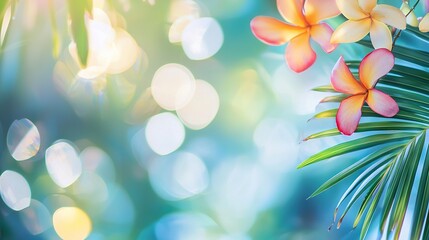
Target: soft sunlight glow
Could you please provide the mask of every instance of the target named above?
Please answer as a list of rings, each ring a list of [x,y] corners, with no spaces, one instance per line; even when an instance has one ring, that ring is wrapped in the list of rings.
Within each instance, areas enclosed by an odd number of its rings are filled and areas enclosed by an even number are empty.
[[[45,154],[46,166],[49,174],[53,181],[59,186],[65,188],[71,185],[78,179],[82,172],[82,164],[76,151],[74,147],[67,142],[61,140],[54,144],[47,149]]]
[[[87,67],[79,71],[78,75],[83,78],[88,79],[92,79],[98,77],[105,72],[109,65],[112,58],[112,51],[111,51],[114,47],[115,31],[110,24],[109,18],[104,14],[100,11],[94,11],[98,17],[87,21],[87,28],[89,40],[89,50],[88,54]],[[77,50],[76,45],[73,41],[69,46],[69,51],[75,62],[79,62],[79,59],[77,55]]]
[[[196,19],[188,24],[184,30],[182,36],[182,46],[185,53],[188,57],[193,60],[201,60],[209,58],[216,54],[219,51],[223,44],[224,38],[222,29],[219,23],[215,19],[206,17],[204,18]]]
[[[91,220],[87,214],[82,210],[78,208],[74,207],[64,207],[57,209],[53,215],[53,225],[55,230],[59,237],[60,237],[64,240],[82,240],[87,238],[90,233],[92,229],[92,225]]]
[[[253,140],[259,151],[259,161],[266,166],[276,171],[283,171],[293,169],[296,167],[299,148],[298,130],[285,120],[272,118],[266,118],[261,121],[255,130],[253,136]]]
[[[7,145],[10,153],[15,160],[19,161],[26,160],[36,155],[39,150],[40,146],[40,135],[38,130],[36,126],[28,119],[25,118],[20,120],[15,120],[11,125],[8,131],[7,136]]]
[[[245,232],[249,230],[254,223],[258,212],[267,207],[274,198],[276,186],[275,184],[276,176],[266,171],[261,165],[253,163],[248,159],[242,158],[237,159],[229,159],[223,162],[216,167],[213,172],[210,192],[211,194],[208,200],[220,223],[228,232]]]
[[[114,47],[111,49],[112,53],[110,64],[108,65],[107,72],[109,74],[116,74],[121,73],[131,68],[136,61],[139,55],[140,49],[133,37],[129,33],[122,29],[116,29]]]
[[[195,89],[195,80],[192,73],[184,66],[179,64],[171,63],[163,66],[156,71],[152,80],[151,87],[152,94],[156,102],[163,108],[167,110],[176,110],[181,108],[187,104],[193,96]]]
[[[192,0],[173,0],[172,2],[171,0],[170,10],[168,20],[172,23],[178,19],[179,18],[185,16],[192,16],[197,18],[200,17],[201,8],[200,7],[198,3]]]
[[[87,64],[86,68],[81,69],[78,73],[79,76],[86,79],[94,79],[106,73],[109,74],[119,74],[131,68],[137,60],[141,51],[137,43],[131,35],[123,29],[119,28],[114,29],[108,15],[102,10],[98,8],[93,8],[93,18],[87,20],[87,27],[89,42],[89,48]],[[69,46],[69,50],[70,54],[77,63],[79,62],[76,45],[73,41]]]
[[[153,151],[160,155],[166,155],[178,149],[182,144],[185,138],[185,130],[183,125],[180,121],[174,114],[167,112],[161,113],[150,118],[146,126],[145,134],[148,144]]]
[[[6,170],[0,176],[0,189],[1,197],[6,205],[13,210],[18,211],[26,208],[30,206],[31,196],[31,190],[29,185],[25,178],[20,174],[14,171]]]
[[[52,226],[51,214],[47,208],[44,204],[39,201],[32,199],[29,207],[24,209],[20,212],[20,216],[21,220],[28,231],[33,235],[37,235],[42,233]]]
[[[197,130],[204,128],[212,122],[216,115],[218,111],[219,107],[219,97],[216,90],[212,85],[205,81],[201,80],[197,80],[196,83],[195,93],[189,103],[185,106],[177,111],[178,116],[186,126],[192,129]]]

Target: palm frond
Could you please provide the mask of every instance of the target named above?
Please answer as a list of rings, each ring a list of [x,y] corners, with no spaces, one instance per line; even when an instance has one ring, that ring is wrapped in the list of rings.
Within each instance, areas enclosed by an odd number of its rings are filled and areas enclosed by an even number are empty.
[[[399,239],[407,212],[413,212],[411,227],[411,239],[429,239],[429,218],[428,208],[429,203],[429,154],[426,133],[429,128],[429,74],[426,70],[429,66],[429,53],[418,49],[410,51],[409,47],[395,46],[393,52],[398,61],[390,73],[380,80],[377,87],[392,96],[397,102],[401,111],[393,118],[382,118],[364,105],[362,111],[362,117],[365,121],[359,125],[356,133],[361,133],[363,136],[335,145],[310,157],[301,163],[298,168],[336,157],[346,158],[350,153],[371,149],[372,153],[360,159],[325,182],[312,194],[310,198],[322,193],[350,176],[358,174],[340,199],[334,212],[335,220],[340,206],[348,200],[347,204],[338,221],[338,228],[349,211],[358,201],[362,200],[353,224],[355,229],[363,220],[360,239],[364,239],[374,221],[376,216],[381,217],[378,226],[380,235],[385,233],[387,238]],[[422,45],[429,47],[429,36],[411,27],[402,34],[411,35]],[[337,129],[327,129],[307,136],[304,141],[342,135]],[[338,109],[334,108],[316,114],[312,119],[330,118],[335,117]],[[346,96],[339,94],[322,99],[321,103],[334,103],[342,101]],[[359,62],[349,60],[348,64],[353,73],[357,76]],[[335,92],[331,86],[321,86],[313,90],[323,92]],[[413,188],[417,189],[416,201],[411,204],[411,194]],[[371,43],[364,39],[360,44],[370,47]]]

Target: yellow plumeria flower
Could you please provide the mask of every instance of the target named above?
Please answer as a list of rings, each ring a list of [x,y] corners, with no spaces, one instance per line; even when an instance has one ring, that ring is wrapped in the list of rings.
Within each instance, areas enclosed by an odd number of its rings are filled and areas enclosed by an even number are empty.
[[[337,6],[341,12],[348,20],[339,26],[334,32],[331,39],[331,43],[346,43],[355,42],[360,40],[370,33],[371,42],[375,49],[384,48],[391,50],[392,46],[392,37],[391,32],[387,25],[389,25],[398,29],[406,29],[406,19],[404,14],[399,9],[389,5],[381,4],[377,4],[377,0],[337,0]]]
[[[422,32],[429,32],[429,13],[427,13],[421,20],[419,24],[419,30]]]
[[[408,3],[409,2],[403,2],[400,8],[404,15],[408,15],[406,18],[406,23],[411,26],[416,27],[420,24],[419,23],[414,11],[412,11]]]

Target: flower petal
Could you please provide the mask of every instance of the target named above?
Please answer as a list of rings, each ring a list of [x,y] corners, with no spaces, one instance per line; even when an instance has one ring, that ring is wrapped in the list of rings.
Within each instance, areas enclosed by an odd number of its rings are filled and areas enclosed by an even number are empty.
[[[277,0],[277,6],[280,13],[284,19],[295,25],[304,27],[308,25],[303,14],[303,10],[304,0]]]
[[[342,56],[338,59],[338,60],[331,72],[331,83],[334,89],[337,91],[342,93],[355,95],[356,94],[362,94],[366,92],[366,89],[355,79],[350,70],[346,64]]]
[[[322,48],[325,52],[329,53],[333,51],[337,46],[337,44],[332,44],[330,41],[333,31],[331,27],[328,24],[324,23],[323,23],[311,26],[310,34],[311,34],[312,39],[318,43]]]
[[[310,42],[310,37],[308,33],[304,33],[292,39],[288,45],[286,49],[286,59],[290,68],[294,71],[298,73],[303,71],[307,69],[315,62],[316,58],[316,54],[311,47]]]
[[[382,48],[373,51],[364,57],[359,67],[359,77],[364,86],[368,89],[372,89],[375,85],[380,77],[384,76],[393,68],[394,64],[394,56],[389,50]]]
[[[392,117],[396,115],[399,111],[399,109],[398,105],[394,99],[388,95],[380,91],[375,89],[372,89],[368,91],[368,95],[366,101],[369,107],[375,112],[385,117]]]
[[[374,19],[372,22],[370,30],[370,36],[372,44],[375,49],[381,48],[385,48],[389,50],[391,50],[392,46],[392,37],[391,32],[387,26],[387,25],[382,22],[379,21]]]
[[[429,12],[429,0],[424,0],[424,8],[425,12]]]
[[[371,12],[373,8],[377,5],[377,0],[358,0],[359,4],[359,5],[364,12],[369,13]]]
[[[418,27],[419,23],[417,17],[415,13],[406,2],[403,2],[400,8],[400,9],[406,17],[406,23],[411,26],[416,27]],[[408,17],[407,15],[408,13]]]
[[[346,43],[355,42],[360,40],[366,36],[369,33],[371,24],[371,20],[370,18],[367,18],[357,21],[349,20],[343,23],[339,26],[336,29],[333,34],[331,39],[331,43]]]
[[[340,14],[340,12],[336,4],[336,0],[306,0],[304,5],[304,9],[306,20],[311,24],[316,24],[320,22],[322,20],[334,17]]]
[[[399,29],[405,29],[406,27],[406,20],[405,16],[402,12],[401,10],[392,6],[384,4],[379,4],[372,10],[371,15],[372,18]]]
[[[429,13],[425,15],[421,20],[419,26],[419,30],[422,32],[429,32]]]
[[[350,135],[354,133],[359,123],[362,114],[361,109],[363,105],[364,101],[366,97],[366,94],[362,94],[360,95],[354,95],[343,100],[341,103],[336,116],[336,122],[338,130],[345,135]]]
[[[306,30],[306,28],[298,27],[287,24],[274,18],[268,17],[259,16],[254,18],[250,23],[251,29],[253,33],[258,39],[267,44],[274,45],[281,45],[287,42],[298,35],[304,33]]]
[[[343,15],[347,18],[351,20],[359,20],[368,17],[369,15],[365,13],[361,7],[360,8],[358,0],[337,0],[336,2],[339,9]]]

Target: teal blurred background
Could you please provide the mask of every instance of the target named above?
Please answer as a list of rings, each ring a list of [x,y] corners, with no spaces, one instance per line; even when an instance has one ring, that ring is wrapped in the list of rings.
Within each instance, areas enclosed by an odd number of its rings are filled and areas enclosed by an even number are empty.
[[[117,0],[105,5],[105,10],[113,20],[133,37],[143,52],[132,69],[121,74],[107,76],[103,86],[95,91],[93,83],[74,89],[64,82],[71,80],[57,64],[70,62],[68,47],[71,40],[67,24],[67,7],[64,1],[23,0],[18,2],[0,58],[0,133],[0,171],[13,170],[21,174],[29,183],[32,193],[31,211],[13,211],[0,200],[0,239],[59,239],[52,225],[51,215],[60,207],[75,206],[85,211],[91,220],[92,229],[88,239],[298,239],[356,239],[360,231],[351,228],[357,208],[351,211],[339,230],[334,227],[329,231],[337,201],[352,179],[314,198],[306,200],[316,188],[342,168],[354,162],[358,155],[345,159],[336,159],[298,170],[296,165],[313,154],[346,138],[340,136],[326,140],[302,141],[305,136],[319,129],[336,126],[334,120],[308,120],[316,112],[334,106],[317,104],[327,94],[311,92],[313,87],[329,84],[329,72],[341,54],[347,59],[359,59],[369,51],[352,44],[344,44],[328,56],[318,46],[313,45],[318,54],[317,62],[306,72],[297,75],[289,69],[283,59],[284,46],[270,47],[258,41],[251,33],[249,23],[254,16],[265,15],[280,18],[274,1],[244,0],[211,0],[191,1],[198,5],[200,17],[212,17],[220,23],[224,37],[222,47],[213,57],[203,60],[190,60],[179,43],[169,43],[169,30],[171,23],[172,2],[167,0],[146,1],[136,0]],[[177,150],[162,156],[153,151],[147,142],[146,126],[150,118],[167,111],[158,106],[151,96],[149,88],[155,73],[160,67],[169,63],[181,64],[191,71],[194,77],[205,81],[213,86],[219,97],[219,110],[213,121],[205,128],[196,131],[185,126],[185,138]],[[59,139],[66,139],[76,148],[84,167],[95,171],[84,171],[78,180],[69,187],[60,188],[50,179],[45,164],[45,150]],[[39,129],[41,146],[36,156],[26,161],[15,161],[6,147],[7,130],[15,119],[29,118]],[[53,43],[50,7],[53,11],[59,38]],[[59,43],[58,58],[53,57],[53,46]],[[340,18],[329,21],[334,27],[342,22]]]

